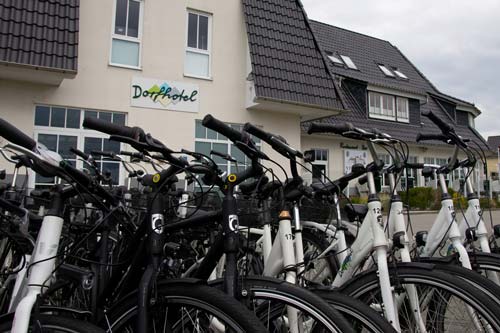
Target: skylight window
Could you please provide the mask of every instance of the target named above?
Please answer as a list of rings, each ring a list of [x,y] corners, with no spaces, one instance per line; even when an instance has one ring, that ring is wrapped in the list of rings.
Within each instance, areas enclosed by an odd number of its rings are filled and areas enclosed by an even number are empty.
[[[385,75],[390,77],[394,77],[394,75],[388,68],[383,65],[379,65],[381,64],[378,65],[381,70]]]
[[[351,58],[347,56],[342,55],[339,57],[341,57],[345,64],[346,64],[348,68],[357,70],[358,69],[357,67],[351,59]]]
[[[408,79],[408,77],[398,69],[393,69],[395,74],[399,77],[404,79]]]
[[[344,64],[339,58],[332,54],[330,55],[328,55],[328,57],[334,64],[343,66]]]

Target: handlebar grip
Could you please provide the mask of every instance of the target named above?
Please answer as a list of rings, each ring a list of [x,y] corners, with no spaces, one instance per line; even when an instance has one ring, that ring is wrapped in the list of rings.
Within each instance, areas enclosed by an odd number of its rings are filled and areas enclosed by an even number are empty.
[[[432,140],[441,141],[446,142],[448,138],[446,135],[442,134],[428,134],[418,133],[416,138],[416,142]]]
[[[230,140],[234,142],[239,141],[243,141],[242,134],[221,121],[209,114],[204,117],[202,121],[202,125],[219,133],[225,136]]]
[[[405,163],[405,168],[416,169],[422,169],[424,168],[424,164],[422,163]]]
[[[130,156],[130,157],[137,158],[142,160],[144,158],[144,154],[135,152],[121,151],[120,151],[119,155]]]
[[[423,111],[420,113],[425,116],[431,120],[434,124],[440,128],[442,132],[446,133],[452,131],[454,131],[453,127],[446,123],[438,117],[431,111],[427,110]]]
[[[0,136],[13,143],[23,147],[27,149],[32,150],[36,147],[36,141],[2,118],[0,118]]]
[[[71,147],[69,151],[75,154],[80,157],[86,161],[89,159],[89,155],[81,151],[80,150],[73,147]]]
[[[110,151],[91,151],[91,155],[96,155],[111,158],[115,158],[115,153]]]
[[[363,185],[367,183],[368,182],[368,178],[365,174],[365,176],[360,177],[358,180],[359,185]]]
[[[345,122],[346,123],[336,124],[314,123],[311,124],[308,130],[308,134],[319,133],[332,133],[341,135],[346,132],[351,131],[355,128],[354,127],[351,123]]]
[[[294,149],[288,145],[285,139],[281,137],[265,131],[255,126],[250,123],[245,123],[243,130],[259,138],[267,143],[273,147],[278,152],[286,157],[294,156],[299,157],[303,157],[302,153]]]
[[[143,130],[138,127],[132,127],[121,125],[116,124],[93,117],[85,117],[83,123],[83,127],[88,128],[105,133],[111,135],[115,135],[127,137],[136,140],[143,139],[145,135]]]

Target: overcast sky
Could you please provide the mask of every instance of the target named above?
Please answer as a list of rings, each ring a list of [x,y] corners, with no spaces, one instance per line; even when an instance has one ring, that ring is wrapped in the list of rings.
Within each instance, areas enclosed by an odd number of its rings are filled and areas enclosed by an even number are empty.
[[[396,46],[444,93],[475,103],[482,113],[476,120],[476,127],[486,139],[488,135],[500,135],[500,0],[412,0],[401,1],[393,0],[352,0],[348,1],[332,0],[302,0],[309,18],[386,40]]]

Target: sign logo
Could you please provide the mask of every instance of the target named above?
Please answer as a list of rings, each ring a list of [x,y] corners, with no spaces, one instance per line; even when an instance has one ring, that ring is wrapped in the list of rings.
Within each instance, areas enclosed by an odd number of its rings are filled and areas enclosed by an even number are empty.
[[[133,77],[131,85],[131,106],[178,111],[191,112],[198,113],[199,105],[198,97],[199,89],[196,85],[172,81]]]

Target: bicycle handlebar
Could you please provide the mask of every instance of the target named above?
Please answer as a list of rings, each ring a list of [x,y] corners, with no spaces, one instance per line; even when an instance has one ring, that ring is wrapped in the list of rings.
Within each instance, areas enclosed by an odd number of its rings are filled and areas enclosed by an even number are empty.
[[[354,130],[354,126],[350,123],[349,122],[345,122],[345,123],[336,124],[314,123],[311,124],[308,130],[308,134],[319,133],[332,133],[341,135],[346,132]]]
[[[242,134],[216,118],[209,114],[204,117],[202,121],[202,125],[219,133],[225,136],[230,140],[234,142],[237,141],[243,141],[243,137]]]
[[[245,123],[243,130],[259,138],[269,144],[274,149],[281,154],[288,158],[291,157],[297,157],[301,158],[303,157],[302,153],[296,150],[289,146],[285,139],[280,136],[267,132],[255,126],[250,123]]]
[[[446,135],[442,134],[430,134],[418,133],[416,138],[416,142],[432,140],[447,142],[448,141],[448,137]]]
[[[7,140],[15,144],[30,150],[33,150],[36,146],[36,142],[30,137],[8,122],[2,118],[0,118],[0,135]]]
[[[105,133],[110,135],[114,135],[126,137],[131,138],[135,140],[143,140],[145,135],[144,131],[138,127],[132,127],[121,125],[116,124],[96,118],[92,117],[85,117],[83,123],[83,127],[88,128]]]

